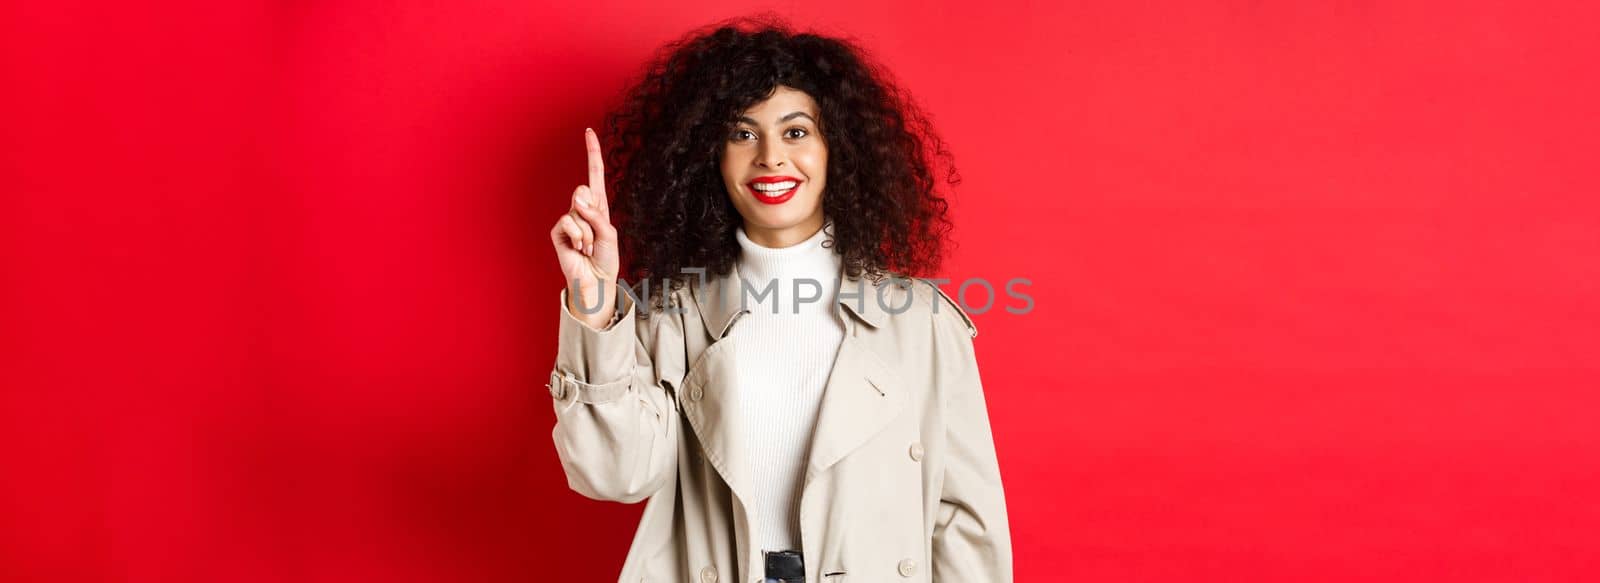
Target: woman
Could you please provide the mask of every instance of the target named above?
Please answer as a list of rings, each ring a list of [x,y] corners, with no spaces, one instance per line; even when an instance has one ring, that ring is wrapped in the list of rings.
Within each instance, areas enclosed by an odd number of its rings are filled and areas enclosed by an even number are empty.
[[[621,572],[620,581],[1010,581],[1011,551],[1006,505],[972,341],[977,331],[963,311],[928,280],[903,276],[937,269],[949,224],[928,156],[949,156],[918,110],[848,42],[761,23],[751,30],[729,23],[670,45],[607,121],[618,217],[615,224],[599,139],[586,129],[590,175],[550,234],[568,284],[562,293],[559,351],[549,385],[558,419],[552,435],[570,487],[589,498],[630,503],[649,500]],[[619,288],[622,246],[635,261]]]

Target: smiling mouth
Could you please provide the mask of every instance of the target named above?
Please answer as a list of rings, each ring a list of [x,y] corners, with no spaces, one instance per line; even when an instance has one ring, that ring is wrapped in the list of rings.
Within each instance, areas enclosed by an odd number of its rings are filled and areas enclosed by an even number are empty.
[[[749,187],[760,196],[775,198],[785,195],[792,191],[798,187],[799,181],[789,181],[768,183],[752,183]]]
[[[756,202],[764,202],[770,205],[778,205],[792,198],[801,185],[799,179],[787,179],[776,183],[747,183],[746,187],[750,190],[750,194],[754,194]]]

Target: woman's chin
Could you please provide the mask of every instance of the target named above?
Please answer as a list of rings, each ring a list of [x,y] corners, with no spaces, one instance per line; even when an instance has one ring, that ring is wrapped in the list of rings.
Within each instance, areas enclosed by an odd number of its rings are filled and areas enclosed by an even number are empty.
[[[762,205],[758,203],[744,219],[746,223],[768,229],[783,229],[796,226],[804,222],[812,213],[801,210],[799,206],[777,205]]]

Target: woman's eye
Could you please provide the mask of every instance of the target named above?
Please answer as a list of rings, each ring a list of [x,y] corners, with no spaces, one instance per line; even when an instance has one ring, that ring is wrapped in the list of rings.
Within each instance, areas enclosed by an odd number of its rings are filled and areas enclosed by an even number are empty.
[[[752,139],[756,137],[754,133],[746,129],[740,129],[734,131],[730,138],[735,141],[742,141],[748,139]],[[797,139],[810,135],[808,129],[798,128],[790,128],[786,133],[786,137]]]

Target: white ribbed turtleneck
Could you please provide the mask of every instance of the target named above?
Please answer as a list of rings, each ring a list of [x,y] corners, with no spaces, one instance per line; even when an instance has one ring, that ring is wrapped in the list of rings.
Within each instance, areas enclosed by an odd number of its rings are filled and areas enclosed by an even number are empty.
[[[825,226],[806,240],[785,248],[768,248],[751,241],[741,226],[735,233],[742,252],[736,268],[743,283],[753,291],[743,298],[751,312],[741,317],[728,333],[734,341],[740,395],[738,412],[749,434],[734,436],[746,444],[749,458],[743,461],[753,477],[754,544],[763,550],[800,549],[798,507],[808,449],[825,385],[845,332],[834,307],[843,260],[833,248],[822,245],[832,237],[832,223],[825,220]],[[794,281],[809,279],[817,284],[800,283],[798,297]],[[756,297],[773,281],[772,291],[764,297]]]

